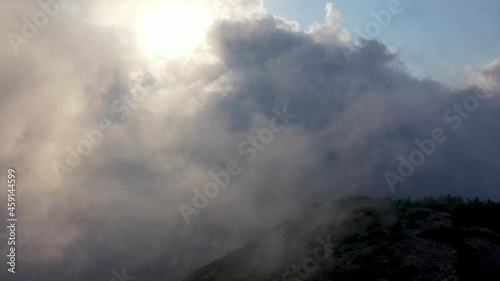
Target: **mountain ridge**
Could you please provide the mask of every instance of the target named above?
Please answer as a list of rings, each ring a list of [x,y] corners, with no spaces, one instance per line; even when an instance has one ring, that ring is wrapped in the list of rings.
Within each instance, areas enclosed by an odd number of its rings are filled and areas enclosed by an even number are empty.
[[[500,237],[498,224],[491,218],[478,219],[473,216],[482,216],[482,212],[489,215],[500,214],[500,204],[490,201],[481,201],[477,199],[465,201],[461,198],[448,195],[436,199],[429,197],[414,201],[407,199],[377,199],[361,196],[342,198],[315,205],[298,216],[283,223],[259,239],[249,241],[245,246],[194,271],[183,281],[221,281],[254,280],[258,281],[277,280],[354,280],[358,279],[373,280],[469,280],[479,278],[492,281],[491,276],[500,276]]]

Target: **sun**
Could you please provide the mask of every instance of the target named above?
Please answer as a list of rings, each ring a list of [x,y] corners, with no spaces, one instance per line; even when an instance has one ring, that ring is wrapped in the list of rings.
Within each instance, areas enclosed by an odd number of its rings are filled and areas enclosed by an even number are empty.
[[[139,34],[142,45],[146,51],[169,58],[173,58],[187,55],[203,42],[209,27],[215,18],[208,8],[202,4],[193,1],[175,2],[170,1],[166,3],[156,5],[148,8],[143,14],[140,21]]]

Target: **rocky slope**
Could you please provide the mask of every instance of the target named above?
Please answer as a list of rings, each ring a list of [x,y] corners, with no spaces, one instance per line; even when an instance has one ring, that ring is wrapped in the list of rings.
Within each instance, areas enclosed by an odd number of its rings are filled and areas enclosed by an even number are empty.
[[[248,242],[246,246],[193,272],[185,281],[203,280],[208,281],[325,280],[496,280],[500,277],[500,236],[494,231],[446,212],[439,211],[434,208],[419,207],[414,204],[404,204],[388,199],[373,199],[365,197],[350,197],[314,206],[298,218],[288,221],[260,239]],[[489,220],[498,220],[497,216]]]

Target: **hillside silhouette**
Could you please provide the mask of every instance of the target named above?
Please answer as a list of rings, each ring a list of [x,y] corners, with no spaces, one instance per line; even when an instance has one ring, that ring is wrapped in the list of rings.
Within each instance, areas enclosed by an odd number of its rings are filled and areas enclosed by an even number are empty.
[[[253,280],[257,281],[278,280],[434,280],[497,280],[500,274],[500,223],[498,219],[500,214],[500,203],[489,200],[484,201],[477,198],[465,200],[458,196],[447,195],[438,198],[428,197],[416,200],[404,199],[375,199],[367,197],[350,197],[329,201],[312,207],[299,216],[284,223],[263,237],[249,242],[243,247],[193,272],[185,281],[224,281]]]

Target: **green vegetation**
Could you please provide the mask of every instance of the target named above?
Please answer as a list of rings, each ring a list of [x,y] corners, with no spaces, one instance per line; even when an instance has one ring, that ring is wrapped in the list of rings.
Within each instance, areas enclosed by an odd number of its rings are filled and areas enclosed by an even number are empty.
[[[500,232],[500,220],[494,218],[500,218],[500,202],[497,202],[489,200],[481,200],[478,198],[464,200],[461,196],[446,195],[436,198],[432,197],[426,197],[412,201],[408,198],[394,200],[395,206],[404,212],[408,208],[428,208],[435,211],[444,212],[456,217],[458,223],[469,225],[474,225],[488,228],[496,232]],[[416,219],[427,214],[421,211],[414,215],[414,219]]]

